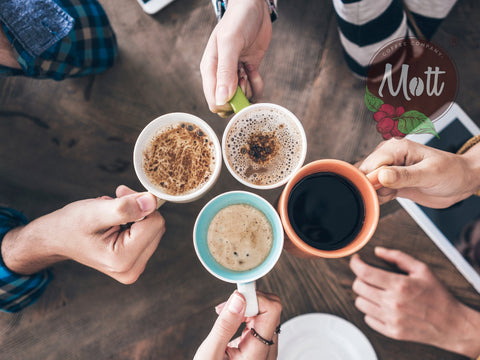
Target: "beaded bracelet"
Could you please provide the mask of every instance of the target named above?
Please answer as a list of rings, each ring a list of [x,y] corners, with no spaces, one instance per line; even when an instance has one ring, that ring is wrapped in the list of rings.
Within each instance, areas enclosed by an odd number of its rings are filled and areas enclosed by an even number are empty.
[[[264,338],[256,332],[256,330],[252,327],[250,330],[251,334],[260,341],[264,344],[270,346],[274,344],[273,340],[268,340]]]

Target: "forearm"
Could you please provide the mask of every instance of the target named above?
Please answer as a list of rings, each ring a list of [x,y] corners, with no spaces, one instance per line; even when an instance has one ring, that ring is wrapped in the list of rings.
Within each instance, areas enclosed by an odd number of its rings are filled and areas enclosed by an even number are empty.
[[[15,68],[19,69],[21,68],[14,55],[11,45],[6,36],[3,30],[0,25],[0,65],[3,65],[11,68]]]
[[[18,274],[29,275],[36,273],[52,265],[57,262],[64,260],[64,258],[56,254],[50,245],[48,239],[48,229],[41,229],[41,218],[24,226],[14,228],[6,234],[1,245],[1,254],[5,265],[12,271]]]
[[[461,156],[465,161],[467,165],[467,172],[465,175],[465,185],[471,194],[472,194],[480,190],[480,143],[478,143]]]
[[[0,256],[0,310],[7,312],[17,312],[28,306],[37,300],[46,288],[51,278],[50,274],[46,271],[38,272],[32,275],[21,275],[16,267],[14,270],[9,267],[11,263],[11,258],[17,258],[18,249],[22,248],[11,243],[22,230],[28,221],[20,212],[10,208],[0,207],[0,247],[1,253],[5,256],[9,266],[5,264],[4,259]],[[32,249],[27,249],[27,254]],[[20,261],[30,261],[26,259]],[[21,255],[18,259],[22,259]]]

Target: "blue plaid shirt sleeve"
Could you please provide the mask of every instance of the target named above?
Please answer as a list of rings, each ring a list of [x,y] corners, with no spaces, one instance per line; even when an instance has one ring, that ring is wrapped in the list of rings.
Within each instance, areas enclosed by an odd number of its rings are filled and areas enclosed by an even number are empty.
[[[0,66],[0,76],[21,75],[38,78],[50,78],[56,80],[62,80],[69,77],[78,77],[102,72],[113,65],[118,49],[116,37],[104,10],[96,0],[6,0],[3,5],[0,21],[6,36],[11,44],[15,56],[22,69],[16,69]],[[45,49],[44,44],[52,45]]]
[[[0,310],[6,312],[17,312],[30,305],[36,301],[44,291],[51,279],[51,275],[47,270],[33,275],[27,276],[17,274],[9,270],[4,263],[0,255]],[[19,212],[10,208],[0,207],[0,248],[3,239],[6,233],[13,228],[27,223],[27,219]]]

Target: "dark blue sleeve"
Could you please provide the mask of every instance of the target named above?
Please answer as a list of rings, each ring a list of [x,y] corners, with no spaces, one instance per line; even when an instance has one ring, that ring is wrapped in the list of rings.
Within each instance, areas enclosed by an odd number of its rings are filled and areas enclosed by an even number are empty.
[[[0,255],[0,310],[7,312],[16,312],[21,310],[36,301],[44,291],[51,279],[51,275],[47,270],[36,274],[27,276],[14,273],[7,268]],[[17,211],[9,208],[0,207],[0,247],[5,234],[10,230],[14,228],[25,224],[28,222],[24,215]]]

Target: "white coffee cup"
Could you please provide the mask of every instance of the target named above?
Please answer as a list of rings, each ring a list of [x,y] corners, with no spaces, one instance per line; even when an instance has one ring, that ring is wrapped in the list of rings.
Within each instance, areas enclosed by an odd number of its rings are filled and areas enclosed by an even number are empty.
[[[139,180],[148,191],[157,197],[158,201],[158,206],[161,206],[166,201],[178,203],[185,203],[197,200],[210,190],[217,180],[221,170],[222,160],[222,156],[221,147],[218,138],[212,128],[203,120],[196,116],[186,113],[176,112],[178,113],[170,113],[160,116],[149,123],[142,131],[138,137],[134,149],[133,160],[135,171]],[[213,157],[214,163],[213,170],[207,181],[194,190],[184,194],[174,195],[165,193],[162,189],[152,183],[144,171],[143,166],[144,156],[143,152],[150,142],[164,130],[176,125],[180,125],[183,123],[192,124],[197,126],[208,138],[213,144]]]
[[[235,114],[225,128],[222,139],[222,146],[224,162],[231,175],[242,184],[255,189],[273,189],[284,185],[302,166],[306,156],[307,148],[307,140],[302,124],[294,114],[284,107],[270,103],[260,103],[251,105],[239,87],[230,102]],[[274,156],[263,165],[256,163],[246,155],[239,155],[237,147],[247,145],[245,138],[256,133],[267,134],[273,134],[280,145],[281,156]],[[278,169],[277,174],[278,179],[268,180],[262,178],[261,170],[265,170],[269,167]],[[252,175],[243,177],[235,168],[251,168]],[[241,133],[243,137],[236,142],[232,133],[237,134]],[[259,182],[254,182],[252,176],[258,175]],[[236,155],[231,155],[232,148],[236,149]],[[271,174],[270,170],[264,172]]]

